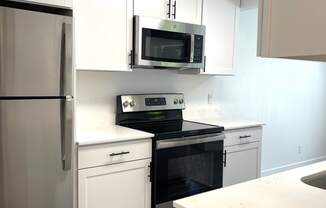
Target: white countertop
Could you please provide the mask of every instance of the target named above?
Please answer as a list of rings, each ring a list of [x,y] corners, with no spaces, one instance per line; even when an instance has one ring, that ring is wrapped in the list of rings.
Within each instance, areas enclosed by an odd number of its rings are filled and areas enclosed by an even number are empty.
[[[78,130],[77,133],[76,139],[76,143],[78,146],[82,146],[98,144],[107,143],[126,141],[133,140],[150,138],[154,136],[153,134],[141,131],[128,128],[116,125],[110,125],[112,126],[101,127],[103,128],[98,128],[90,130]]]
[[[212,191],[186,198],[175,201],[173,206],[176,208],[311,208],[326,208],[326,190],[313,187],[302,183],[300,178],[326,170],[326,161],[322,162],[296,169],[254,180],[244,183]]]
[[[257,121],[238,120],[234,119],[235,120],[230,119],[212,118],[192,118],[194,119],[189,119],[187,120],[193,121],[215,125],[223,126],[225,129],[226,130],[230,130],[246,128],[255,127],[265,125],[265,123]]]

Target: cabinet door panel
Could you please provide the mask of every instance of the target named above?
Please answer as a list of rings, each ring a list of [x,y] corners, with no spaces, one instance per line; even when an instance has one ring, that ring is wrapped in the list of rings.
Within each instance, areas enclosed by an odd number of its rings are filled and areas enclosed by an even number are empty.
[[[131,50],[132,46],[132,29],[133,7],[133,0],[79,0],[74,2],[75,28],[75,39],[76,69],[97,70],[122,71],[129,71],[129,58],[128,54]]]
[[[240,4],[240,0],[203,0],[203,25],[206,25],[206,42],[205,49],[206,61],[205,74],[225,74],[223,75],[233,74],[235,47],[236,40],[236,36],[238,29],[239,8]]]
[[[118,164],[80,170],[79,171],[79,208],[105,208],[109,207],[116,208],[150,208],[150,184],[148,175],[149,173],[149,160],[141,160],[139,161],[122,163]]]
[[[171,11],[174,15],[175,12],[175,20],[177,21],[195,24],[201,24],[202,18],[202,5],[203,1],[201,0],[172,0],[172,5],[174,5],[176,2],[176,11],[173,6],[171,9]]]
[[[134,0],[134,13],[135,15],[151,17],[164,19],[168,19],[169,4],[169,0],[149,0],[151,1],[145,0]]]
[[[259,166],[258,161],[259,155],[259,151],[258,147],[253,149],[249,149],[240,151],[228,152],[227,151],[226,160],[226,167],[224,167],[223,178],[223,187],[228,186],[239,183],[258,178],[258,170]]]
[[[325,39],[326,33],[325,21],[326,15],[325,13],[326,1],[322,0],[309,1],[305,0],[260,0],[259,17],[258,51],[258,56],[267,57],[288,58],[308,60],[326,61],[326,45],[320,43],[323,43]]]

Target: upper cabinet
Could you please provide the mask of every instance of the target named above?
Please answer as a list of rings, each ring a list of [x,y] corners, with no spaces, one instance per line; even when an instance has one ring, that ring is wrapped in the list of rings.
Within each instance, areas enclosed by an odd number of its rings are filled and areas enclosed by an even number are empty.
[[[203,20],[202,18],[203,25],[206,25],[206,32],[205,55],[206,60],[205,64],[205,68],[201,70],[201,74],[222,75],[234,75],[235,46],[236,48],[236,37],[238,32],[240,3],[240,0],[203,0]]]
[[[146,0],[134,0],[134,13],[135,15],[151,17],[163,19],[169,19],[171,16],[171,12],[170,14],[171,8],[168,0],[151,0],[150,1]]]
[[[190,23],[197,24],[201,24],[202,20],[202,10],[203,0],[175,0],[171,2],[173,2],[171,12],[172,10],[172,18],[177,21]]]
[[[78,70],[97,70],[120,71],[130,71],[132,43],[132,31],[133,9],[133,0],[77,0],[74,2],[75,32],[75,68]]]
[[[267,57],[273,57],[297,59],[307,60],[326,61],[326,46],[325,42],[326,32],[326,15],[325,11],[326,5],[326,0],[316,0],[312,1],[302,0],[260,0],[259,5],[259,24],[258,47],[258,56]]]
[[[72,6],[72,1],[74,0],[24,0],[25,2],[29,2],[33,3],[49,5],[54,6],[66,7],[71,8]]]
[[[135,15],[151,17],[164,19],[168,19],[183,22],[195,24],[201,24],[202,8],[202,0],[150,0],[152,1],[144,0],[134,0],[134,13]]]

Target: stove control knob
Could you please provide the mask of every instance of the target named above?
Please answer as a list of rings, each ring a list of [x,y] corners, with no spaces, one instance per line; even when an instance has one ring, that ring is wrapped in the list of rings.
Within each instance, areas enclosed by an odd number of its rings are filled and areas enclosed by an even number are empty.
[[[129,106],[129,101],[124,101],[123,104],[124,109],[125,108]]]
[[[173,101],[174,104],[178,104],[178,99],[174,99],[174,103]]]
[[[129,105],[131,106],[129,107],[134,107],[136,104],[134,100],[132,100]]]
[[[184,100],[183,99],[179,99],[179,104],[183,104],[184,102]]]

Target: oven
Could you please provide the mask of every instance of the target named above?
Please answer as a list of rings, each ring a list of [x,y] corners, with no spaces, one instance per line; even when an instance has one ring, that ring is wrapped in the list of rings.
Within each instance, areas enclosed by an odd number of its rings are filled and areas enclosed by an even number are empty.
[[[157,207],[165,207],[164,205],[160,206],[160,204],[185,197],[222,187],[223,173],[223,141],[225,137],[223,133],[203,135],[179,138],[162,140],[157,140],[154,144],[153,152],[154,164],[154,182],[153,186],[155,195],[153,196]]]
[[[182,69],[191,68],[204,68],[204,60],[205,26],[190,24],[167,20],[135,16],[134,19],[134,36],[133,63],[134,67],[148,68],[178,68]]]

